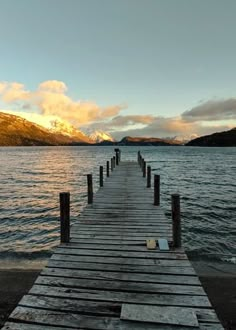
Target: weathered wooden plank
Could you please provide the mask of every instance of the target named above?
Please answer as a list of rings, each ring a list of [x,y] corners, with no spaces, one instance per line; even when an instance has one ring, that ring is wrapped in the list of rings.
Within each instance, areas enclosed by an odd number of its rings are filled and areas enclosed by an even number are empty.
[[[42,276],[40,275],[37,279],[35,283],[41,285],[51,283],[51,285],[62,286],[67,287],[84,288],[103,289],[113,291],[117,291],[117,290],[129,292],[152,293],[178,294],[185,295],[195,295],[204,296],[206,295],[204,291],[201,286],[184,285],[176,284],[173,285],[169,284],[164,284],[148,283],[138,282],[134,283],[130,281],[102,280],[104,279],[89,279],[79,278],[78,271],[69,270],[61,269],[55,269],[54,270],[45,268],[42,272]]]
[[[115,264],[129,266],[129,265],[138,266],[143,266],[148,267],[146,266],[165,267],[184,267],[188,268],[193,269],[189,261],[187,260],[170,260],[172,259],[166,260],[151,258],[145,259],[147,258],[135,258],[109,257],[103,258],[105,257],[90,255],[92,256],[89,256],[65,254],[60,253],[60,249],[57,249],[51,258],[55,260],[57,256],[61,256],[61,260],[66,260],[71,261],[95,263],[111,264]]]
[[[107,240],[99,239],[94,239],[90,240],[76,236],[74,237],[72,232],[71,242],[74,243],[88,243],[89,240],[90,244],[97,244],[97,243],[106,245],[107,244],[118,245],[122,245],[122,244],[126,245],[135,246],[142,246],[145,244],[145,240],[137,240],[119,239],[113,240],[115,239],[105,239]]]
[[[151,227],[149,228],[155,227],[159,225],[159,227],[165,226],[169,228],[171,225],[169,221],[161,221],[161,219],[156,220],[156,218],[152,220],[145,219],[141,219],[137,218],[135,222],[135,219],[128,218],[124,218],[116,217],[112,219],[108,217],[108,218],[102,216],[100,217],[96,216],[96,218],[92,220],[91,221],[91,217],[84,218],[73,224],[72,228],[72,230],[74,226],[78,227],[81,225],[87,226],[96,225],[94,226],[108,225],[113,226],[113,224],[119,226],[123,226],[121,225],[127,226],[131,226],[131,227],[135,226],[135,224],[139,227]]]
[[[75,267],[76,268],[83,267],[82,269],[100,269],[117,271],[142,273],[159,274],[168,274],[179,275],[196,276],[195,270],[191,266],[185,267],[187,266],[161,266],[151,265],[135,264],[131,265],[127,263],[126,264],[112,263],[103,263],[98,261],[97,258],[90,262],[86,261],[86,262],[75,256],[71,256],[56,254],[51,257],[49,264],[55,261],[60,261],[63,263],[67,262],[71,264],[71,268]]]
[[[65,330],[65,327],[49,326],[44,324],[44,325],[37,324],[21,323],[10,322],[6,322],[2,330]],[[67,326],[67,329],[74,329],[72,328],[68,328]],[[81,328],[80,330],[82,330]],[[83,330],[85,330],[84,328]]]
[[[96,238],[106,240],[106,239],[110,239],[114,240],[116,239],[121,240],[125,240],[125,239],[129,240],[138,241],[142,240],[146,241],[147,238],[151,238],[158,239],[164,236],[165,237],[169,240],[171,240],[172,236],[168,235],[170,234],[164,233],[163,235],[159,234],[156,235],[152,233],[140,234],[131,234],[121,235],[123,234],[110,236],[108,235],[102,235],[102,233],[94,234],[80,234],[74,233],[72,230],[71,235],[72,237],[77,238],[90,239],[94,239]]]
[[[44,279],[44,285],[36,284],[34,285],[29,292],[29,294],[44,295],[48,296],[61,297],[73,299],[84,299],[96,301],[107,301],[123,303],[141,303],[153,305],[185,306],[189,307],[208,308],[210,307],[210,303],[207,296],[194,296],[184,295],[166,294],[160,293],[160,294],[136,292],[114,291],[105,290],[99,289],[99,290],[88,288],[78,288],[71,286],[64,287],[59,285],[54,284],[54,279],[48,277]]]
[[[143,243],[143,246],[135,245],[132,246],[128,245],[119,245],[105,244],[107,245],[102,244],[90,243],[92,242],[86,243],[80,243],[78,240],[78,243],[63,244],[63,245],[58,246],[57,249],[66,248],[80,249],[97,250],[104,250],[108,251],[110,250],[115,251],[136,252],[142,252],[146,253],[147,252],[147,248]],[[158,247],[154,250],[152,250],[148,252],[153,252],[156,256],[157,258],[162,259],[187,259],[187,258],[186,254],[181,251],[175,252],[168,250],[161,251]]]
[[[95,219],[87,218],[83,218],[73,223],[73,227],[77,227],[84,226],[84,227],[93,225],[94,228],[102,226],[107,226],[107,227],[111,226],[112,228],[117,227],[122,227],[126,228],[128,227],[132,228],[135,227],[137,228],[150,227],[150,228],[159,226],[160,227],[165,226],[169,228],[171,226],[170,222],[165,220],[161,221],[158,217],[158,221],[157,219],[152,220],[140,220],[136,219],[137,221],[136,223],[135,219],[132,219],[129,218],[124,220],[124,218],[109,219],[105,219],[102,217],[98,217]]]
[[[59,327],[43,325],[37,324],[21,323],[7,322],[3,328],[1,329],[4,330],[65,330],[65,327]],[[212,323],[200,323],[199,328],[200,326],[200,330],[224,330],[222,326],[220,324]],[[67,325],[66,329],[73,329],[75,328],[68,327]],[[173,330],[181,330],[181,328],[176,329],[176,328]],[[163,330],[171,330],[166,328]],[[80,330],[86,330],[81,328],[80,328]],[[184,328],[184,330],[189,330],[185,328]],[[157,330],[159,329],[157,328],[156,328]]]
[[[171,227],[169,226],[165,228],[160,228],[156,227],[152,228],[124,228],[105,228],[107,227],[102,228],[102,226],[99,228],[92,228],[92,225],[88,228],[80,228],[79,226],[75,227],[74,225],[73,229],[73,233],[80,233],[80,232],[84,234],[88,233],[91,234],[97,234],[102,233],[103,235],[108,234],[108,235],[112,235],[131,234],[143,234],[141,235],[148,234],[152,234],[152,233],[156,234],[160,234],[160,235],[166,232],[168,233],[170,231]]]
[[[48,310],[25,307],[18,306],[11,315],[11,319],[18,319],[22,321],[39,323],[40,324],[53,325],[57,324],[59,326],[69,327],[79,329],[84,328],[88,329],[107,330],[115,329],[118,330],[136,330],[144,329],[144,325],[146,330],[162,329],[165,330],[177,330],[170,325],[160,325],[149,323],[144,324],[140,322],[134,322],[122,321],[117,318],[108,317],[83,315],[74,313],[53,311]],[[178,330],[192,330],[192,327],[187,327],[181,328],[180,326]]]
[[[120,317],[121,308],[121,304],[114,302],[107,302],[87,300],[75,299],[62,298],[44,296],[42,295],[32,295],[28,294],[23,297],[20,301],[18,305],[27,307],[40,308],[51,310],[55,310],[65,312],[69,312],[82,313],[96,315],[103,315],[116,317]]]
[[[43,270],[41,274],[49,275],[47,269],[51,270],[50,274],[62,276],[64,273],[66,277],[67,272],[74,274],[74,273],[70,271],[74,270],[76,276],[72,276],[74,277],[96,279],[117,280],[122,281],[137,281],[147,283],[145,282],[158,283],[179,284],[192,285],[196,285],[200,286],[201,284],[197,277],[169,275],[154,274],[142,273],[126,272],[118,271],[120,272],[110,270],[98,269],[87,269],[85,270],[81,269],[79,265],[76,267],[72,264],[70,266],[69,262],[65,262],[65,266],[62,262],[51,261],[47,267]],[[61,270],[58,273],[57,269]]]
[[[154,306],[131,304],[123,304],[122,307],[121,314],[120,318],[124,320],[136,321],[147,322],[162,324],[168,324],[180,326],[199,327],[198,320],[196,314],[193,310],[189,308],[166,306]]]
[[[120,231],[120,230],[136,232],[137,231],[143,232],[149,231],[149,232],[153,230],[158,231],[170,230],[171,229],[171,225],[167,223],[163,223],[160,229],[160,223],[159,225],[154,223],[148,224],[144,224],[141,226],[133,224],[129,224],[129,223],[122,226],[123,225],[115,223],[113,224],[109,224],[101,223],[97,222],[91,226],[91,223],[81,222],[80,222],[73,225],[73,230],[86,230],[92,231],[101,230],[114,232],[115,231]]]
[[[147,249],[145,252],[141,252],[141,250],[138,254],[136,251],[126,251],[120,250],[120,251],[105,249],[107,250],[82,249],[78,248],[74,248],[67,246],[69,247],[58,247],[55,251],[55,253],[74,255],[95,256],[99,256],[108,257],[137,258],[137,256],[140,260],[142,258],[149,259],[147,258],[156,259],[165,259],[170,260],[168,259],[179,260],[185,260],[189,263],[185,254],[177,254],[176,255],[172,254],[172,258],[171,259],[171,254],[166,253],[161,253],[156,250],[151,251]]]

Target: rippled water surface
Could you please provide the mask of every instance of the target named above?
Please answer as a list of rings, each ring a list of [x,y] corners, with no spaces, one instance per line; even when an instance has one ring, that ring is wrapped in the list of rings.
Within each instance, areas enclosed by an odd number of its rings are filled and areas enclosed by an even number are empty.
[[[59,243],[58,216],[58,193],[64,191],[71,191],[71,209],[72,221],[76,221],[78,215],[86,202],[86,173],[93,173],[95,182],[95,191],[98,187],[98,167],[105,164],[113,155],[114,147],[19,147],[17,148],[0,148],[0,176],[1,180],[0,197],[0,258],[5,259],[13,258],[40,259],[46,258],[51,252],[53,247]],[[163,147],[121,147],[122,159],[135,160],[139,149],[152,168],[154,173],[161,175],[161,202],[166,214],[170,217],[170,194],[177,192],[181,195],[181,203],[183,226],[184,245],[192,257],[201,259],[224,260],[235,261],[236,244],[236,148]]]

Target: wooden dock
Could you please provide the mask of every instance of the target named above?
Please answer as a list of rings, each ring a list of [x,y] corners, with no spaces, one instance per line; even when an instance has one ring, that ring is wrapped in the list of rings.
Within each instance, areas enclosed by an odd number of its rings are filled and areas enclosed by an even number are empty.
[[[223,329],[194,270],[185,253],[183,248],[172,248],[168,250],[161,244],[167,240],[171,246],[172,238],[172,221],[166,218],[163,210],[158,206],[153,206],[153,188],[146,188],[146,180],[136,162],[121,162],[104,182],[104,186],[100,188],[94,197],[92,204],[87,205],[75,224],[71,228],[70,243],[59,245],[36,281],[29,293],[23,297],[3,328],[5,330],[59,330],[72,329],[127,330],[143,329],[170,330],[219,330]],[[154,238],[157,242],[157,247],[151,250],[147,248],[146,240]],[[158,246],[158,239],[164,240]]]

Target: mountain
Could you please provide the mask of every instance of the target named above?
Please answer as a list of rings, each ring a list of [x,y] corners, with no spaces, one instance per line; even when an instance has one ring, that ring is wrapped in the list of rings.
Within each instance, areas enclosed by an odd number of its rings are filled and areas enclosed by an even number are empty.
[[[236,146],[236,127],[232,129],[231,130],[212,134],[210,135],[202,136],[198,138],[192,140],[185,145],[188,146],[211,146],[219,147],[232,146]]]
[[[166,139],[156,138],[150,137],[152,138],[142,137],[133,137],[127,136],[123,138],[118,144],[123,145],[133,146],[137,145],[137,146],[141,145],[146,146],[158,146],[177,145],[181,145],[181,142],[177,141],[173,139]]]
[[[54,133],[58,133],[66,136],[70,138],[71,142],[76,142],[93,143],[93,140],[92,140],[86,135],[81,131],[77,129],[69,123],[66,121],[59,118],[53,118],[46,123],[48,124],[44,124],[45,128],[47,128],[50,132]]]
[[[78,136],[70,136],[63,134],[61,134],[59,130],[53,132],[52,130],[46,128],[31,122],[21,117],[6,113],[0,112],[0,146],[12,146],[49,145],[60,145],[83,144],[87,144],[88,138],[84,139],[79,133]]]
[[[100,130],[97,130],[93,132],[89,135],[90,140],[91,140],[95,143],[99,143],[105,141],[115,142],[114,138],[108,133]]]

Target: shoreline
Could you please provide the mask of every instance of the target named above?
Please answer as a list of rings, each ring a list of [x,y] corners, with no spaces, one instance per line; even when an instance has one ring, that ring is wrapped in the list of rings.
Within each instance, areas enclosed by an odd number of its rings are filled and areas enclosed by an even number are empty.
[[[209,299],[219,318],[226,330],[236,330],[236,279],[236,264],[231,264],[223,265],[215,263],[208,263],[201,261],[192,261],[192,264],[196,272],[199,277],[204,289],[208,295]],[[37,266],[31,262],[26,262],[27,267],[22,268],[22,263],[15,264],[15,268],[12,268],[13,264],[9,264],[5,269],[4,264],[1,264],[0,273],[0,328],[1,328],[22,297],[28,292],[34,283],[42,268],[45,266],[46,262]],[[30,270],[30,264],[32,267]]]

